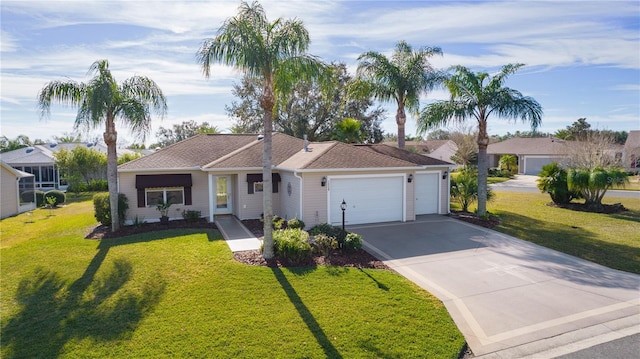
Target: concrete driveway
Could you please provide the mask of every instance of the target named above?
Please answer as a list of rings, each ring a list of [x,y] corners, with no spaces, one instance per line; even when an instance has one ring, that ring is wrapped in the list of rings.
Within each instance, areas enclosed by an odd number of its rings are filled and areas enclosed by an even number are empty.
[[[494,358],[534,357],[553,357],[640,332],[640,276],[611,269],[496,232],[446,217],[433,215],[421,217],[415,222],[351,226],[349,230],[363,235],[366,249],[399,273],[430,292],[443,301],[476,356],[487,355]]]

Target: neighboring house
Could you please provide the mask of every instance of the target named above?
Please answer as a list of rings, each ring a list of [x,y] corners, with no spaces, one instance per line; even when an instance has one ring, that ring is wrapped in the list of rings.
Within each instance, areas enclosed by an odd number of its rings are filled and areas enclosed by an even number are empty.
[[[70,151],[79,146],[85,146],[105,154],[107,153],[107,146],[100,143],[48,143],[50,144],[37,145],[6,152],[0,154],[0,159],[8,164],[15,169],[29,173],[34,174],[36,188],[45,191],[55,189],[66,190],[68,184],[63,175],[61,176],[55,163],[55,153],[63,149]],[[127,152],[133,153],[133,151],[124,149],[118,149],[118,154],[121,155]]]
[[[342,219],[341,202],[346,201],[346,224],[415,220],[416,215],[435,213],[444,214],[449,212],[449,170],[453,164],[384,145],[351,145],[339,142],[310,143],[281,133],[273,133],[273,176],[272,181],[274,214],[286,219],[297,218],[303,220],[308,228],[320,223],[340,224]],[[130,199],[126,222],[130,223],[136,218],[156,222],[160,216],[156,208],[159,201],[170,199],[176,202],[170,209],[170,218],[180,218],[183,210],[197,210],[210,221],[214,221],[215,215],[230,214],[240,219],[256,219],[262,217],[262,169],[263,141],[257,135],[239,134],[201,134],[164,148],[146,156],[119,166],[119,190]]]
[[[622,163],[626,170],[634,172],[640,172],[640,131],[636,130],[634,131],[630,131],[624,146],[622,158]]]
[[[571,153],[577,153],[582,147],[580,142],[568,141],[552,137],[526,138],[514,137],[501,142],[489,144],[487,151],[490,167],[498,167],[501,155],[516,155],[518,159],[518,174],[538,175],[544,165],[554,162],[566,164]],[[616,144],[609,144],[604,151],[604,153],[619,164],[623,157],[623,146]]]
[[[489,167],[498,167],[500,157],[503,155],[516,155],[518,159],[518,174],[538,175],[544,165],[553,162],[561,162],[566,157],[567,153],[566,141],[551,137],[529,138],[520,138],[516,137],[500,142],[489,144],[487,149],[487,153],[489,157]]]
[[[449,162],[452,162],[451,157],[455,155],[458,150],[456,143],[450,140],[429,140],[425,141],[409,141],[405,142],[405,149],[409,151],[428,156],[437,159]],[[397,147],[397,142],[384,142],[388,145]]]
[[[8,165],[4,161],[0,161],[1,172],[0,183],[1,190],[0,211],[0,218],[3,218],[34,209],[36,208],[35,197],[35,186],[34,175],[17,170]]]

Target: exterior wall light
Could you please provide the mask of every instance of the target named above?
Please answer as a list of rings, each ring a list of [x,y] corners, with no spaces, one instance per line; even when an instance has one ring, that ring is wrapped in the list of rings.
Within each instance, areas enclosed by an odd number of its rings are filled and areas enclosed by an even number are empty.
[[[413,174],[409,174],[408,178],[407,179],[408,183],[412,183],[413,179]]]
[[[321,181],[321,186],[324,187],[326,186],[327,182],[327,178],[328,177],[324,176]]]
[[[442,178],[443,180],[447,179],[448,171],[444,171],[443,174]]]

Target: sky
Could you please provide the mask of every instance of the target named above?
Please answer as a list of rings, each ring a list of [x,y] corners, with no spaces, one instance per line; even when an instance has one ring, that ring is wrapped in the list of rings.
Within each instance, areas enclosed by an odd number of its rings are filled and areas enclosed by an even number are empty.
[[[440,46],[444,55],[431,58],[430,63],[439,70],[462,64],[472,70],[494,73],[504,64],[525,63],[525,67],[509,78],[505,85],[534,98],[543,106],[544,114],[540,131],[552,133],[583,117],[595,128],[621,131],[640,130],[640,1],[412,1],[288,0],[284,1],[261,1],[269,20],[297,18],[303,21],[312,39],[308,53],[321,57],[326,62],[345,62],[351,74],[355,74],[358,55],[368,51],[376,51],[390,56],[397,41],[404,40],[415,48]],[[214,64],[210,78],[205,78],[195,56],[204,39],[213,38],[224,19],[236,15],[239,1],[131,1],[1,1],[0,5],[1,14],[0,79],[0,135],[12,138],[25,134],[31,139],[47,140],[72,132],[77,109],[58,105],[52,106],[50,116],[42,117],[37,105],[37,94],[51,80],[89,81],[88,69],[95,60],[108,59],[112,73],[119,83],[134,75],[148,76],[157,83],[167,98],[168,112],[164,119],[154,116],[146,144],[154,142],[158,127],[170,128],[185,121],[207,122],[227,133],[233,124],[224,107],[236,99],[230,91],[243,75],[238,69]],[[489,119],[489,135],[530,130],[530,125],[494,117]],[[387,133],[397,133],[394,104],[384,103],[387,112],[381,128]],[[449,97],[444,89],[432,91],[421,98],[421,106]],[[118,129],[120,144],[142,143],[124,127]],[[409,116],[405,133],[416,136],[416,119]],[[90,138],[101,137],[103,128],[84,135]]]

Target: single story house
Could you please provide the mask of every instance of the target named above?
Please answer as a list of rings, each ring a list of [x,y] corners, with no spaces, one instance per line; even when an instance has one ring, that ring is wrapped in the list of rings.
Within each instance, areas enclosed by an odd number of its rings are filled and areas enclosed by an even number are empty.
[[[526,138],[513,137],[507,140],[495,143],[489,144],[487,149],[487,153],[489,157],[489,167],[497,167],[499,164],[499,160],[502,155],[516,155],[518,160],[518,173],[528,175],[538,175],[544,165],[554,162],[563,164],[567,162],[571,153],[576,153],[582,146],[580,142],[574,141],[568,141],[552,137]],[[623,145],[613,144],[608,145],[604,151],[607,156],[619,163],[623,158]]]
[[[518,159],[518,174],[538,175],[544,165],[554,162],[561,162],[566,157],[567,153],[566,141],[552,137],[524,138],[515,137],[500,142],[489,144],[487,149],[487,153],[489,157],[489,167],[498,167],[500,157],[503,155],[515,155]]]
[[[622,160],[623,166],[626,170],[634,172],[640,172],[640,130],[634,130],[629,132],[629,133],[624,146]]]
[[[33,174],[35,179],[35,184],[37,189],[46,191],[56,189],[65,191],[69,185],[64,177],[65,176],[60,174],[56,165],[55,154],[62,149],[70,151],[79,146],[85,146],[90,149],[93,149],[104,154],[108,153],[106,144],[95,142],[78,143],[49,143],[40,145],[36,145],[10,151],[0,154],[0,159],[15,169],[25,172]],[[133,151],[125,149],[118,149],[118,154],[121,155],[127,152],[133,153]]]
[[[453,164],[382,144],[370,145],[352,145],[334,141],[312,143],[280,133],[274,133],[272,151],[273,173],[272,181],[274,214],[286,219],[297,218],[303,220],[308,228],[320,223],[340,224],[342,220],[341,202],[346,201],[345,222],[349,224],[415,220],[417,215],[434,213],[445,214],[449,212],[449,172]],[[182,210],[200,211],[202,216],[213,222],[216,215],[233,215],[240,219],[256,219],[261,217],[263,196],[262,167],[263,145],[262,137],[252,134],[200,134],[119,166],[119,192],[126,195],[130,203],[126,223],[136,220],[158,221],[161,214],[155,209],[159,201],[171,199],[175,204],[170,208],[169,217],[173,219],[181,218]]]
[[[35,197],[35,186],[34,175],[13,168],[5,162],[0,161],[0,168],[1,172],[0,177],[1,199],[0,204],[0,218],[8,217],[20,213],[32,210],[36,208]]]

